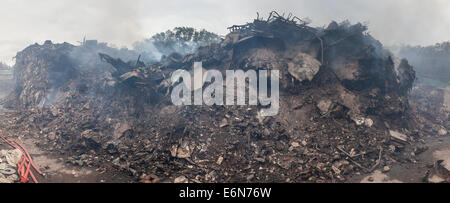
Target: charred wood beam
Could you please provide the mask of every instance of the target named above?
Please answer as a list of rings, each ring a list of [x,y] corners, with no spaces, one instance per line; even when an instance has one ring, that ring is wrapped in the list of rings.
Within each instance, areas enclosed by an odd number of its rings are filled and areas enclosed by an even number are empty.
[[[114,75],[112,76],[119,77],[121,75],[130,71],[134,68],[130,64],[123,61],[119,58],[114,58],[106,54],[100,53],[98,53],[101,60],[112,65],[116,70],[116,72],[112,74]]]

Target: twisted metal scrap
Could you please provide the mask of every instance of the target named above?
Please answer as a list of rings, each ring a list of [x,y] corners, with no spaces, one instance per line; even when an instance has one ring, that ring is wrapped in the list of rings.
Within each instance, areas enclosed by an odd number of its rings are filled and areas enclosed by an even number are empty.
[[[296,16],[295,16],[291,13],[289,13],[287,17],[284,17],[284,13],[283,15],[278,14],[276,11],[271,11],[273,12],[270,12],[269,16],[266,21],[261,20],[259,16],[259,13],[257,13],[257,19],[254,20],[263,22],[270,23],[277,21],[281,21],[281,22],[293,25],[301,29],[307,30],[307,31],[311,33],[320,41],[321,47],[321,62],[323,65],[324,59],[324,43],[322,39],[311,27],[307,26],[310,22],[309,20],[303,20]],[[233,32],[237,30],[246,30],[250,29],[254,27],[254,23],[246,23],[248,24],[240,25],[234,25],[230,27],[226,28],[231,32]]]

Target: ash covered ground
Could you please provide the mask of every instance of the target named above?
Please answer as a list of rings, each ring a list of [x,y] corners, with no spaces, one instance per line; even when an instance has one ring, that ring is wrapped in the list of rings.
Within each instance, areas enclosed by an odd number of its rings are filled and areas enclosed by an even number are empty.
[[[307,22],[292,16],[284,17],[273,12],[268,19],[256,19],[251,23],[229,27],[230,33],[219,42],[199,47],[193,54],[174,53],[152,62],[141,60],[138,53],[130,52],[127,59],[116,56],[113,48],[107,48],[93,41],[76,46],[67,43],[55,44],[50,41],[32,45],[17,54],[13,77],[5,80],[10,84],[10,92],[0,103],[9,110],[1,112],[0,127],[8,137],[21,140],[32,140],[36,147],[57,157],[64,163],[76,167],[117,174],[124,177],[108,181],[145,182],[193,182],[197,183],[224,182],[354,182],[364,181],[441,182],[449,181],[448,163],[429,156],[420,156],[432,150],[438,151],[448,142],[449,116],[449,89],[432,87],[418,83],[414,69],[407,60],[398,58],[369,34],[366,25],[332,22],[325,28],[310,27]],[[280,111],[275,117],[262,117],[259,112],[265,106],[216,106],[174,106],[169,98],[173,87],[170,76],[177,69],[192,70],[194,62],[202,62],[205,69],[215,69],[224,73],[229,69],[254,70],[280,70]],[[404,169],[404,165],[416,167],[415,179],[389,178],[386,174]]]

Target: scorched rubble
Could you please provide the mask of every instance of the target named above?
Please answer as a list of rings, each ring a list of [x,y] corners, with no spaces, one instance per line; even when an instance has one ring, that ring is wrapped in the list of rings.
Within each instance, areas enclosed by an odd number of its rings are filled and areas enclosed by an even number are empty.
[[[326,28],[314,28],[297,18],[285,18],[274,13],[267,20],[259,19],[245,25],[231,27],[230,32],[221,43],[199,48],[194,54],[183,56],[176,54],[165,57],[162,61],[147,65],[139,60],[127,62],[100,52],[98,58],[103,61],[103,67],[79,62],[71,56],[73,50],[81,48],[68,44],[54,44],[48,41],[43,45],[32,45],[17,55],[15,69],[16,87],[6,103],[17,110],[1,127],[18,136],[32,136],[40,139],[39,145],[71,156],[69,163],[101,167],[105,164],[110,164],[144,182],[172,182],[183,178],[183,182],[344,182],[355,173],[367,173],[400,162],[414,161],[414,157],[405,155],[405,145],[413,145],[424,136],[438,131],[441,127],[449,129],[448,114],[437,121],[415,111],[427,112],[410,100],[409,95],[415,79],[415,73],[406,60],[397,59],[376,40],[367,33],[365,25],[333,22]],[[259,113],[260,106],[174,106],[170,101],[170,74],[177,69],[191,70],[193,63],[201,60],[205,69],[218,69],[224,74],[227,69],[280,70],[280,113],[273,117],[262,117]],[[389,131],[395,131],[406,135],[406,142],[398,142]],[[99,52],[91,51],[94,56]]]

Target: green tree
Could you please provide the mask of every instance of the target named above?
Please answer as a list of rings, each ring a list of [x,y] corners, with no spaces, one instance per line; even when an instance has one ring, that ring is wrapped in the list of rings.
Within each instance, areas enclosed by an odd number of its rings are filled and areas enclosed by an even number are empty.
[[[202,46],[206,46],[212,43],[217,43],[221,42],[222,38],[218,35],[214,33],[207,31],[203,29],[197,30],[191,27],[175,27],[174,29],[165,31],[165,32],[158,33],[149,38],[142,41],[134,44],[134,49],[141,52],[154,53],[154,55],[159,55],[153,52],[158,51],[160,55],[169,55],[173,53],[178,53],[184,55],[192,53],[196,51],[198,47]]]

